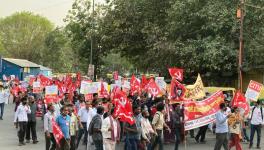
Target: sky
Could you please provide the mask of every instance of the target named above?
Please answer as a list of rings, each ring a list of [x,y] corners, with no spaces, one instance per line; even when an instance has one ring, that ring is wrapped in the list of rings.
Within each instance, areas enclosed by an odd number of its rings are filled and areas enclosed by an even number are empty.
[[[2,18],[11,15],[16,12],[27,11],[29,11],[43,16],[46,17],[57,26],[62,26],[66,24],[62,21],[66,16],[69,9],[70,11],[71,7],[71,6],[74,1],[75,0],[0,0],[0,18]],[[101,2],[104,0],[95,0],[95,3]]]

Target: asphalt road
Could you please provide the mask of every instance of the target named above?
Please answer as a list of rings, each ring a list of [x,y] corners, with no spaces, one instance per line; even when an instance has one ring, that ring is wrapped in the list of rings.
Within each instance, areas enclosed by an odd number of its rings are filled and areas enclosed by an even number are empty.
[[[17,131],[13,124],[14,112],[14,105],[10,104],[5,106],[4,120],[0,120],[0,150],[44,150],[45,148],[45,143],[43,129],[43,123],[44,122],[39,119],[38,118],[37,127],[37,132],[39,143],[37,144],[32,144],[32,142],[23,146],[18,146],[18,142]],[[206,136],[206,144],[197,144],[194,139],[192,139],[188,137],[187,140],[186,144],[186,148],[185,149],[185,144],[181,144],[180,149],[184,150],[212,150],[214,146],[215,140],[215,136],[209,131]],[[174,145],[172,144],[165,144],[164,147],[165,150],[172,150],[174,149]],[[117,150],[124,150],[122,142],[121,144],[117,146]],[[243,150],[248,150],[248,144],[243,143],[242,146],[243,146]],[[264,137],[262,134],[261,146],[262,147],[264,148]],[[85,147],[81,145],[78,150],[85,150]],[[255,137],[255,142],[256,140],[256,135]]]

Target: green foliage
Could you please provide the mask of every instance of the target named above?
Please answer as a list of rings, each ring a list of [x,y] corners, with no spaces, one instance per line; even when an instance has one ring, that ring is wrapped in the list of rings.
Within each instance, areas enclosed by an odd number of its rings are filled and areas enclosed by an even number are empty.
[[[27,12],[23,12],[19,13],[16,13],[1,20],[0,23],[0,34],[2,38],[2,42],[4,49],[8,52],[7,56],[10,57],[27,59],[33,61],[37,63],[41,63],[44,56],[42,55],[44,50],[45,50],[44,42],[47,35],[53,28],[53,24],[47,19],[41,16],[32,14],[33,13]]]
[[[64,72],[77,71],[76,65],[77,61],[76,59],[77,59],[76,55],[73,52],[71,47],[70,42],[67,38],[66,34],[64,30],[59,28],[56,28],[56,29],[49,33],[46,38],[45,41],[45,46],[46,48],[43,54],[46,57],[43,57],[43,64],[50,67],[56,72]]]
[[[203,0],[115,0],[108,3],[109,5],[100,25],[102,26],[102,47],[110,51],[118,52],[124,57],[131,61],[135,67],[139,68],[141,72],[152,71],[159,72],[166,76],[167,75],[167,67],[174,66],[184,68],[187,77],[196,76],[198,72],[206,76],[211,79],[219,83],[222,81],[228,83],[232,82],[237,76],[237,57],[239,46],[239,21],[236,17],[236,11],[239,4],[239,0],[229,1]],[[263,63],[264,50],[263,49],[263,33],[264,27],[263,10],[256,10],[256,8],[250,8],[246,7],[245,31],[244,35],[245,47],[243,67],[260,67],[264,68]],[[264,4],[261,0],[255,1],[251,0],[246,2],[256,5],[264,6]]]
[[[72,8],[69,12],[65,20],[68,23],[65,29],[67,30],[68,36],[71,41],[72,47],[75,53],[79,56],[79,60],[80,62],[78,65],[83,72],[87,72],[88,66],[90,62],[91,40],[92,38],[93,43],[92,62],[95,66],[95,76],[100,70],[100,65],[102,65],[102,57],[106,54],[106,50],[102,45],[102,37],[103,39],[101,32],[103,30],[103,26],[101,25],[104,7],[102,6],[98,6],[95,11],[93,16],[92,11],[91,4],[90,0],[75,0],[72,6]]]

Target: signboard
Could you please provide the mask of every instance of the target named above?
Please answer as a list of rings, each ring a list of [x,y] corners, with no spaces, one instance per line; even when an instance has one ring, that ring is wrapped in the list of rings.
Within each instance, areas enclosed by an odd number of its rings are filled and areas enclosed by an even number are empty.
[[[42,91],[40,82],[33,82],[33,93],[41,93]]]
[[[260,90],[261,92],[263,86],[262,84],[255,81],[251,80],[248,86],[245,96],[248,100],[257,101],[259,97],[260,93]]]

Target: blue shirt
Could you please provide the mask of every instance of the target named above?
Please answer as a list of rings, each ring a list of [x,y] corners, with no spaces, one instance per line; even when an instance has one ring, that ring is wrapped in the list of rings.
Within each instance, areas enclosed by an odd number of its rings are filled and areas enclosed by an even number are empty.
[[[65,139],[70,139],[70,116],[68,115],[64,117],[65,116],[59,115],[56,120],[56,121],[58,125],[61,129],[63,133]]]
[[[227,115],[223,113],[220,109],[220,111],[216,113],[216,131],[214,132],[219,133],[227,133],[228,131]]]

